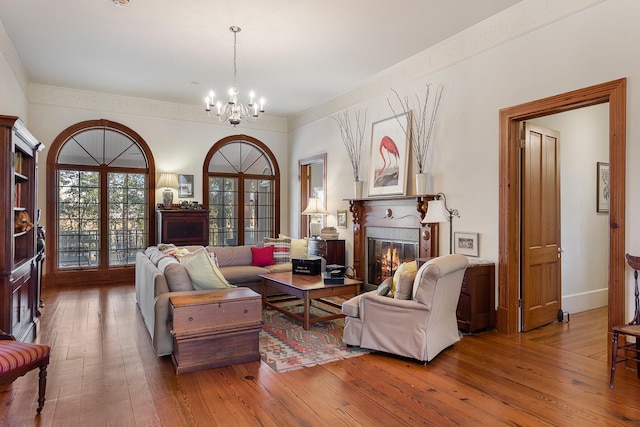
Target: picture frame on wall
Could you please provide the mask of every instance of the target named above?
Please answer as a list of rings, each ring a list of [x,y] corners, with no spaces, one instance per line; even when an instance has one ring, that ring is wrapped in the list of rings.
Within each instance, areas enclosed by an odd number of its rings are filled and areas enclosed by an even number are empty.
[[[459,254],[475,257],[479,257],[478,233],[470,232],[454,232],[454,253]]]
[[[597,162],[597,213],[608,213],[609,211],[610,198],[609,175],[609,163],[601,162]]]
[[[178,181],[179,185],[178,190],[178,197],[183,198],[194,198],[194,175],[190,175],[178,174]]]
[[[337,224],[338,228],[343,228],[343,229],[347,228],[347,211],[345,210],[338,210],[337,213]]]
[[[406,195],[406,190],[409,149],[409,140],[405,132],[411,122],[410,117],[411,111],[376,122],[372,124],[371,155],[368,178],[368,196],[394,195]]]

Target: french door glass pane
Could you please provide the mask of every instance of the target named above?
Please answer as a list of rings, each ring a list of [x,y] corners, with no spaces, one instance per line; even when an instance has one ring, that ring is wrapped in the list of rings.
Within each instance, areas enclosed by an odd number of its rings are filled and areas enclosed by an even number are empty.
[[[144,174],[122,173],[108,173],[108,210],[109,214],[108,225],[109,253],[109,266],[134,265],[136,252],[144,250],[147,245],[147,231],[146,227],[147,221],[147,184]]]
[[[58,170],[58,177],[58,241],[58,269],[74,269],[93,268],[98,265],[100,251],[99,236],[100,210],[99,173],[95,172],[72,170]]]
[[[220,246],[236,246],[238,242],[238,179],[234,177],[209,177],[209,201],[210,234],[209,241],[211,245]]]
[[[255,244],[263,242],[264,237],[273,237],[273,206],[272,181],[268,180],[246,179],[244,187],[244,244]]]

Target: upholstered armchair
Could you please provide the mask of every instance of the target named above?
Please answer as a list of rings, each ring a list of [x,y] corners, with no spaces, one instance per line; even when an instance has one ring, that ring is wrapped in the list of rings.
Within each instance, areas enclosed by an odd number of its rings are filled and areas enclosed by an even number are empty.
[[[343,304],[342,311],[345,316],[345,326],[343,340],[346,344],[389,353],[428,362],[446,348],[460,340],[460,334],[457,327],[456,310],[463,278],[468,262],[467,257],[457,254],[435,258],[422,265],[406,292],[396,288],[395,297],[379,295],[375,290],[356,296]],[[406,286],[399,283],[404,279],[401,275],[396,286]],[[402,299],[402,293],[408,299]]]

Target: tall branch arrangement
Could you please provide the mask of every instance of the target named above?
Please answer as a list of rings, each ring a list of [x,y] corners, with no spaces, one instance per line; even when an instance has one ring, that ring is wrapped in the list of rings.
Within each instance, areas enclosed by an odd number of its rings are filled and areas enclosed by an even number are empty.
[[[367,110],[365,110],[363,119],[362,121],[360,111],[355,113],[355,126],[349,116],[348,109],[336,117],[331,116],[337,123],[340,129],[342,139],[352,166],[354,181],[359,181],[360,175],[360,168],[362,147],[367,118]]]
[[[418,167],[418,173],[424,173],[429,149],[439,106],[443,90],[443,86],[439,84],[436,90],[435,97],[431,110],[430,116],[428,115],[431,84],[426,84],[427,89],[423,103],[416,93],[415,97],[417,108],[417,113],[409,115],[410,119],[407,123],[406,128],[400,121],[396,112],[389,98],[388,103],[393,113],[405,134],[409,140],[411,149],[417,161]],[[411,111],[409,99],[407,96],[403,100],[396,91],[392,89],[404,113]]]

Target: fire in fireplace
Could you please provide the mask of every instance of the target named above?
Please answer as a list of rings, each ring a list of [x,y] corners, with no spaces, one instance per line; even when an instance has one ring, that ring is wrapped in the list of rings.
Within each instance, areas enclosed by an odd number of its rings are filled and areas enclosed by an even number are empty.
[[[393,240],[374,238],[368,238],[368,284],[378,285],[387,278],[392,277],[401,263],[415,260],[418,249],[418,243],[414,241]]]

